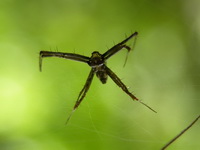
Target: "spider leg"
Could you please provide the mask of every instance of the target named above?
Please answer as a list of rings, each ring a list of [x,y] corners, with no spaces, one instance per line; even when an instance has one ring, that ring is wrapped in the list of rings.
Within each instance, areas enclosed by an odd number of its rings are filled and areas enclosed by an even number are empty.
[[[130,92],[129,91],[128,89],[115,73],[106,66],[105,67],[106,73],[110,76],[113,81],[126,93],[134,100],[138,101],[139,102],[154,112],[157,113],[156,111],[151,108],[151,107],[144,103],[135,96]]]
[[[91,69],[90,73],[83,88],[80,92],[76,102],[71,113],[70,114],[66,122],[66,124],[67,124],[75,110],[77,109],[82,101],[86,95],[86,94],[89,89],[92,82],[92,80],[94,76],[94,71],[95,70]]]
[[[57,57],[67,59],[69,59],[82,62],[86,63],[88,62],[90,58],[82,55],[70,53],[55,52],[47,51],[40,51],[39,60],[39,67],[41,72],[42,70],[42,61],[43,57]]]
[[[129,51],[130,53],[131,49],[128,45],[126,48],[128,51],[127,52],[127,53],[123,67],[125,67],[126,63],[128,59]],[[133,49],[134,49],[137,38],[137,36],[136,36],[133,43],[132,48]],[[128,49],[128,48],[129,48],[130,49]]]
[[[131,47],[127,46],[126,43],[128,41],[135,36],[139,35],[138,34],[138,32],[135,32],[132,34],[127,38],[121,42],[117,44],[111,48],[102,55],[105,60],[107,60],[108,59],[119,51],[124,48],[128,50],[129,53],[131,49]],[[126,57],[125,64],[127,59],[128,54]],[[135,45],[135,40],[134,43]]]
[[[90,87],[92,80],[94,76],[94,72],[92,68],[85,84],[83,88],[80,92],[75,105],[74,106],[74,110],[78,108],[79,105],[83,99],[86,95],[86,94]]]

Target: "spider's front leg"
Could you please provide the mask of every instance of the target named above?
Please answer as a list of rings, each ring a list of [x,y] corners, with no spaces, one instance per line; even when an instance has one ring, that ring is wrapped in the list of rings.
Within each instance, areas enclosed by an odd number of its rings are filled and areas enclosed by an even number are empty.
[[[76,110],[86,95],[86,94],[89,89],[92,82],[92,80],[94,76],[94,71],[92,68],[85,84],[83,88],[79,94],[78,98],[74,106],[72,111],[69,116],[66,122],[66,124],[67,124],[75,110]]]
[[[42,70],[42,61],[43,57],[57,57],[67,59],[69,59],[82,62],[87,63],[88,63],[88,62],[90,58],[82,55],[70,53],[57,52],[45,51],[40,51],[39,62],[39,67],[41,72]]]
[[[138,34],[138,32],[135,32],[132,34],[127,38],[121,42],[117,44],[111,48],[102,55],[105,60],[107,60],[108,59],[119,51],[124,48],[128,50],[129,53],[131,49],[131,47],[127,46],[126,43],[128,41],[134,37],[136,37]],[[135,42],[134,40],[133,47],[135,43]]]
[[[124,84],[115,73],[106,66],[105,67],[106,73],[110,76],[113,81],[126,93],[134,100],[138,101],[145,106],[154,112],[157,113],[156,111],[151,108],[151,107],[144,103],[135,96],[130,92],[129,91],[128,89]]]

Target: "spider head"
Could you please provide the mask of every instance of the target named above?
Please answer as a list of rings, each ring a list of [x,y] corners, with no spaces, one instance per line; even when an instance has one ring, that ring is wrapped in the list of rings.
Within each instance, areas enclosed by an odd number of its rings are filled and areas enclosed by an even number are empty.
[[[105,65],[105,62],[102,56],[98,51],[94,51],[92,54],[92,56],[91,56],[89,61],[88,64],[93,68],[97,68],[103,65],[104,63]]]

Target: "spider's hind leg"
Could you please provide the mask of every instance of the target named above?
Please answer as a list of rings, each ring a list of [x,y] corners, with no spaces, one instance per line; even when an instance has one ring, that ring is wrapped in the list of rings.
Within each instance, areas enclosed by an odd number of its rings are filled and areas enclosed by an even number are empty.
[[[125,85],[114,72],[113,72],[107,67],[105,68],[107,73],[114,82],[127,94],[133,99],[131,100],[135,100],[139,102],[154,112],[157,113],[156,111],[146,104],[144,103],[131,93]]]
[[[72,111],[67,119],[66,124],[68,123],[72,115],[79,106],[82,101],[86,95],[86,94],[89,89],[92,82],[92,80],[94,76],[94,71],[92,68],[85,84],[83,88],[80,92],[77,100],[74,106]]]

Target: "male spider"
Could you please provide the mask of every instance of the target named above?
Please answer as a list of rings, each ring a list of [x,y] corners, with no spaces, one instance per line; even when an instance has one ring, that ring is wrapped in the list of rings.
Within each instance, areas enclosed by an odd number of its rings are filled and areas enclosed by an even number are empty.
[[[44,51],[40,51],[39,63],[40,71],[42,70],[42,58],[45,57],[57,57],[62,58],[69,59],[86,63],[91,67],[91,70],[85,84],[83,88],[80,92],[76,102],[70,115],[67,120],[67,123],[71,117],[72,113],[76,110],[86,95],[87,91],[88,91],[95,73],[97,77],[98,77],[103,84],[105,84],[108,76],[127,94],[134,100],[138,101],[150,109],[154,112],[157,112],[141,101],[128,90],[128,89],[116,74],[112,71],[106,66],[106,61],[112,56],[124,48],[128,50],[129,53],[131,49],[131,47],[127,46],[126,43],[128,41],[132,38],[137,36],[139,32],[136,32],[132,34],[127,38],[121,42],[117,44],[108,50],[103,54],[101,54],[97,51],[93,52],[91,57],[89,57],[77,54],[69,53],[56,52]]]

